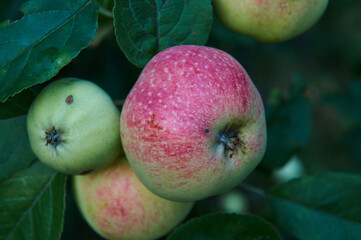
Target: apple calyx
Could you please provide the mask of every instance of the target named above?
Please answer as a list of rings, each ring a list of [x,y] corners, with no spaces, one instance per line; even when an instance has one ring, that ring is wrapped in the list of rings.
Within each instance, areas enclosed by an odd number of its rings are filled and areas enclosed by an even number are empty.
[[[223,146],[223,150],[225,155],[230,157],[231,159],[233,156],[233,155],[237,148],[237,146],[241,147],[241,142],[238,136],[239,130],[228,130],[220,135],[218,140]]]
[[[234,130],[232,131],[228,131],[220,135],[219,141],[223,143],[224,145],[226,150],[233,150],[233,152],[236,148],[236,145],[240,144],[240,140],[238,139],[237,135],[239,131],[238,130]]]
[[[56,130],[54,126],[52,126],[49,132],[47,131],[45,131],[46,137],[46,146],[48,146],[48,144],[54,145],[54,147],[57,147],[61,142],[60,133]]]

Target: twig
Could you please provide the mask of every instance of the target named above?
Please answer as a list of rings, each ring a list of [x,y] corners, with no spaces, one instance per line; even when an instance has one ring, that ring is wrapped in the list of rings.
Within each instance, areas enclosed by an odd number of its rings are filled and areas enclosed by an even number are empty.
[[[106,17],[113,18],[113,13],[105,8],[101,6],[99,6],[99,13]]]
[[[267,196],[266,195],[265,191],[261,189],[251,185],[244,183],[243,183],[239,185],[240,187],[252,192],[256,193],[257,194],[262,196],[263,197]]]

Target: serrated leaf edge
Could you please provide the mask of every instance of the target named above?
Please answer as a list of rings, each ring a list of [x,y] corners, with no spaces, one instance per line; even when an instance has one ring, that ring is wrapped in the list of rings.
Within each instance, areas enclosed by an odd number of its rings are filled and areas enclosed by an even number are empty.
[[[266,193],[267,198],[274,199],[278,199],[282,201],[290,203],[292,205],[298,205],[305,208],[305,209],[319,213],[321,213],[327,216],[334,217],[332,218],[336,218],[338,217],[334,215],[324,211],[319,210],[319,211],[309,206],[305,205],[302,203],[296,201],[292,201],[289,199],[272,194],[273,191],[278,190],[283,187],[283,186],[293,182],[301,181],[302,179],[319,177],[330,176],[350,176],[357,177],[357,175],[341,173],[340,172],[334,173],[336,172],[330,172],[326,173],[312,175],[299,177],[300,178],[293,179],[287,182],[282,183],[273,187],[269,190]],[[354,223],[361,224],[361,223],[350,220],[345,218],[340,218],[348,222]]]
[[[47,37],[56,32],[60,28],[64,25],[68,23],[71,19],[75,17],[85,8],[90,4],[94,2],[94,0],[88,0],[83,6],[76,11],[75,11],[73,15],[68,17],[65,21],[49,32],[30,46],[25,49],[20,53],[16,56],[3,64],[0,68],[2,68],[23,54],[27,52],[33,50],[31,49],[42,41]],[[25,87],[15,92],[11,95],[7,96],[6,95],[4,99],[0,99],[0,103],[4,103],[10,97],[12,97],[24,90],[34,85],[29,85],[31,86]],[[86,47],[83,47],[76,53],[74,57],[75,57]],[[20,76],[24,68],[27,64],[27,60],[24,65],[22,70],[19,75]],[[61,70],[59,69],[55,72],[54,76]],[[54,10],[47,10],[43,12],[56,11]],[[43,81],[38,83],[41,83],[47,81],[47,80]],[[64,10],[60,10],[58,11],[63,11],[67,12]],[[14,82],[18,79],[17,77]],[[40,12],[42,11],[38,11],[36,12]],[[90,40],[88,44],[91,42]]]

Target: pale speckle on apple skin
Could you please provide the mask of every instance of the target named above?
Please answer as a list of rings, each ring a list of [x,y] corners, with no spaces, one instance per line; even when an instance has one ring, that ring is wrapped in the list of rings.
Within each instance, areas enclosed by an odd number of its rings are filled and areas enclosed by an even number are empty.
[[[209,142],[217,136],[212,126],[221,118],[233,118],[237,117],[258,124],[255,128],[265,132],[264,119],[260,116],[264,114],[263,104],[259,94],[246,72],[238,62],[225,52],[213,48],[187,45],[174,47],[160,53],[147,64],[124,104],[121,123],[121,130],[122,140],[127,156],[136,172],[145,185],[153,191],[155,185],[167,192],[187,192],[197,194],[197,188],[204,189],[209,188],[209,193],[217,179],[227,179],[222,177],[230,174],[233,179],[242,172],[241,168],[250,168],[250,161],[241,156],[228,162],[223,161],[216,157],[216,148]],[[254,152],[251,156],[256,156],[260,151],[263,156],[265,141],[265,134],[261,136],[256,135],[251,141],[260,145],[252,144]],[[221,184],[229,185],[228,180],[215,186],[219,189]],[[205,134],[204,129],[211,129],[210,133]],[[152,80],[153,88],[150,82],[150,74],[153,74]],[[152,115],[147,114],[152,108]],[[142,91],[136,90],[141,86]],[[256,164],[261,159],[256,159]]]

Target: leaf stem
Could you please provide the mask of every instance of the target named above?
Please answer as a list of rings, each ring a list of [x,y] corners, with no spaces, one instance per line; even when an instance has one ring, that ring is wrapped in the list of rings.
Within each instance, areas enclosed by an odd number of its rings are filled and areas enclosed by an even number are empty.
[[[99,13],[106,17],[111,18],[113,18],[113,13],[102,6],[99,6]]]
[[[265,191],[262,189],[245,183],[243,183],[239,185],[240,187],[249,191],[257,194],[263,197],[267,196],[266,195]]]

